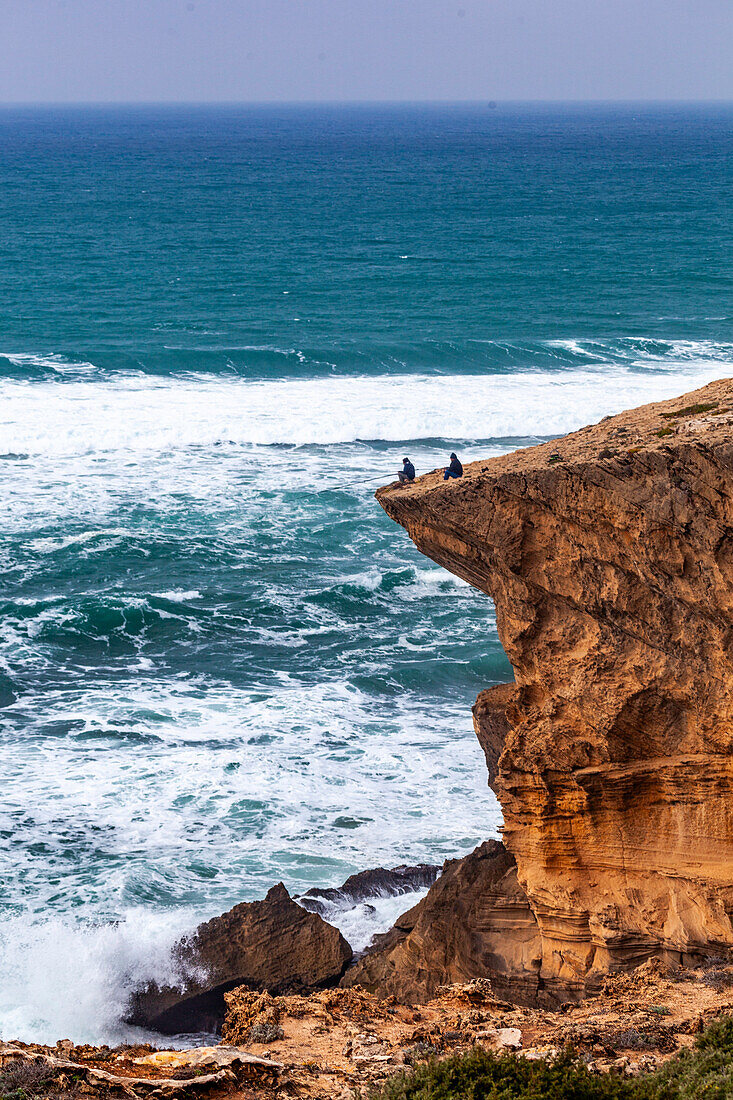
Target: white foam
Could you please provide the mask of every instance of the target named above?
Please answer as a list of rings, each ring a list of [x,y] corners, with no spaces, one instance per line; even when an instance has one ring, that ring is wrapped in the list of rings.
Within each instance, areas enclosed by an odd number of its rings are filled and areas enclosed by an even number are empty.
[[[34,367],[52,371],[57,374],[62,375],[66,374],[77,375],[81,373],[95,374],[99,368],[87,360],[69,360],[58,354],[41,355],[32,353],[12,353],[0,352],[0,359],[6,360],[15,366],[24,367]]]
[[[192,590],[175,590],[153,593],[153,597],[176,603],[182,603],[201,598],[201,591],[194,589]]]
[[[676,364],[664,359],[664,369],[637,371],[618,366],[557,372],[527,371],[501,375],[340,377],[252,382],[232,377],[195,376],[160,378],[134,374],[108,380],[28,383],[6,380],[0,384],[0,452],[53,456],[125,450],[162,452],[223,442],[270,444],[330,444],[360,439],[398,441],[432,438],[479,439],[561,434],[606,415],[637,404],[668,397],[721,376],[726,365],[718,359],[683,360]]]
[[[49,554],[64,550],[76,545],[83,546],[100,540],[100,532],[96,530],[88,530],[66,536],[37,538],[29,541],[28,548],[38,553]],[[120,528],[113,528],[105,530],[102,542],[103,548],[107,548],[111,545],[110,540],[124,537],[131,532]]]
[[[347,908],[339,908],[338,903],[331,906],[325,905],[323,915],[325,920],[338,927],[352,948],[357,953],[363,952],[372,942],[375,936],[388,931],[394,924],[398,917],[418,903],[429,892],[427,887],[409,893],[382,897],[372,897]]]
[[[605,364],[609,359],[626,361],[637,368],[666,369],[675,364],[714,362],[733,363],[733,343],[708,340],[666,340],[640,336],[610,342],[568,338],[546,341],[545,347],[565,350],[586,360],[590,358]]]
[[[0,952],[4,969],[0,986],[0,1038],[53,1043],[62,1038],[91,1043],[138,1042],[156,1038],[123,1023],[130,992],[151,980],[179,986],[183,977],[171,958],[171,947],[179,936],[196,924],[193,913],[157,914],[135,909],[119,922],[94,924],[78,922],[71,917],[52,916],[31,922],[26,916],[9,918],[0,923]]]

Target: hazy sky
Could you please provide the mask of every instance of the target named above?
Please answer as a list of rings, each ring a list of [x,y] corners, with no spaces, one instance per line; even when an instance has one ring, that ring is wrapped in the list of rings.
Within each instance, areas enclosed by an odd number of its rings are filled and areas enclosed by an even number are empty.
[[[0,0],[0,101],[178,101],[465,99],[733,99],[733,0]]]

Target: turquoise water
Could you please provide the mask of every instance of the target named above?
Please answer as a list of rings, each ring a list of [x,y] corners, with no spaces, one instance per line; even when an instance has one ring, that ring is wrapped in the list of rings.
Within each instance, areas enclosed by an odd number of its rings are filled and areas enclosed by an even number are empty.
[[[273,108],[7,109],[0,112],[0,565],[0,751],[3,766],[0,1035],[34,1039],[115,1037],[130,987],[162,969],[175,933],[282,880],[293,890],[339,881],[364,866],[442,859],[467,851],[501,825],[469,716],[478,689],[510,677],[489,600],[423,559],[372,499],[408,453],[420,471],[435,468],[456,448],[464,461],[538,441],[633,404],[673,394],[731,372],[731,166],[733,107],[501,107],[489,108]]]

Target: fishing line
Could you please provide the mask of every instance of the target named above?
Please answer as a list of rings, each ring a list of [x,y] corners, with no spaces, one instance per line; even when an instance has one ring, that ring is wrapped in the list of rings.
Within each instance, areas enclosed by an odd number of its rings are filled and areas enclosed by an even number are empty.
[[[389,484],[389,481],[383,476],[367,479],[355,479],[347,483],[339,483],[321,488],[318,493],[337,490],[347,490],[357,485],[382,484]],[[392,480],[397,480],[393,478]]]

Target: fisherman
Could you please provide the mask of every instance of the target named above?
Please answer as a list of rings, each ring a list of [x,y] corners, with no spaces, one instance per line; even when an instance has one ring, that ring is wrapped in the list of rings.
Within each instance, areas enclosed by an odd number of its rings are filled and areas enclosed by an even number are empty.
[[[459,478],[463,476],[463,467],[455,452],[452,452],[450,456],[450,465],[444,471],[444,480],[446,481],[450,478]]]
[[[403,484],[414,481],[416,475],[414,466],[408,457],[404,457],[403,460],[403,469],[398,472],[399,481]]]

